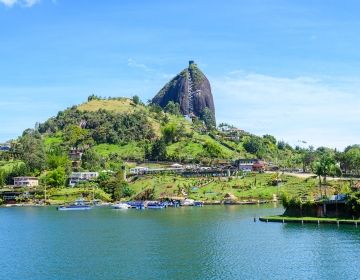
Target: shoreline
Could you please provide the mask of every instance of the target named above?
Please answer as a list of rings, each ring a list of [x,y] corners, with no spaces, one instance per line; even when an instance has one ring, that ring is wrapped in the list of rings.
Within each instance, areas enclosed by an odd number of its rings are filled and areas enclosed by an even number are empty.
[[[271,203],[278,203],[271,200],[257,200],[255,201],[240,201],[230,202],[218,201],[208,202],[204,201],[204,206],[209,206],[222,205],[226,206],[237,205],[257,205]],[[0,208],[4,208],[23,207],[40,207],[55,206],[59,206],[64,205],[64,203],[54,204],[45,204],[25,203],[19,203],[15,204],[6,204],[0,205]],[[99,205],[100,207],[102,206],[106,206],[114,204],[115,203],[111,203],[109,204]],[[186,206],[181,206],[184,207],[188,207]]]

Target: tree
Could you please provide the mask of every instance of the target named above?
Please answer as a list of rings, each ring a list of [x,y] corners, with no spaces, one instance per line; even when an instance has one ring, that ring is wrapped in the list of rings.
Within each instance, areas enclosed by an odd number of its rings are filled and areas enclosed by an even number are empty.
[[[315,159],[315,153],[310,149],[306,149],[308,150],[303,150],[301,154],[301,159],[303,168],[303,172],[306,172],[309,167],[311,167],[311,166]]]
[[[184,135],[185,134],[184,129],[184,128],[180,126],[175,123],[168,123],[162,130],[163,138],[166,143],[173,143],[178,141],[180,137]]]
[[[113,200],[117,201],[124,197],[129,197],[133,195],[134,191],[129,187],[128,183],[123,180],[122,173],[118,172],[115,177],[113,177],[106,181],[104,181],[100,183],[100,187],[110,194]]]
[[[19,138],[18,142],[15,146],[15,150],[28,167],[32,173],[38,173],[45,168],[46,163],[45,160],[46,157],[44,145],[41,137],[40,132],[30,129],[24,131],[23,135]]]
[[[141,101],[139,97],[140,96],[135,95],[132,97],[132,101],[135,102],[133,103],[137,105],[141,103]]]
[[[313,165],[313,171],[319,178],[319,189],[321,197],[322,195],[322,184],[326,185],[326,180],[328,176],[335,176],[335,175],[339,176],[341,175],[341,171],[336,162],[333,154],[332,154],[325,152],[325,153],[321,155],[320,159],[316,161]],[[321,177],[323,177],[323,182],[321,181]]]
[[[165,107],[164,110],[165,112],[175,115],[181,115],[180,107],[179,103],[173,102],[174,101],[169,101]]]
[[[154,160],[166,160],[167,156],[166,149],[166,145],[164,140],[163,139],[159,139],[155,141],[151,149],[151,159]]]
[[[64,139],[67,144],[72,147],[78,147],[81,145],[86,143],[86,140],[89,140],[90,136],[88,131],[85,129],[84,129],[77,125],[70,125],[66,127],[64,131]]]
[[[207,153],[209,157],[214,158],[219,158],[223,157],[223,152],[220,145],[213,141],[209,141],[209,140],[205,142],[204,147],[204,148]]]
[[[343,162],[346,167],[353,173],[357,175],[359,175],[360,173],[360,148],[355,146],[356,147],[351,147],[349,150],[348,148],[344,154],[343,160]]]
[[[47,173],[44,180],[45,180],[45,184],[50,186],[53,187],[60,187],[65,185],[66,177],[66,172],[64,167],[59,167],[54,170]]]
[[[5,184],[6,180],[6,176],[5,171],[1,170],[0,171],[0,187],[3,187]]]
[[[88,102],[92,101],[93,100],[101,100],[101,97],[98,96],[94,94],[90,95],[88,98]]]
[[[205,124],[208,130],[211,130],[215,128],[216,126],[215,116],[211,110],[208,108],[206,106],[201,114],[200,118]]]
[[[264,155],[265,151],[263,143],[261,139],[261,138],[254,136],[245,136],[243,142],[243,146],[248,153],[256,154],[257,157],[262,158]]]
[[[102,165],[102,160],[99,154],[97,153],[92,149],[87,149],[82,156],[82,166],[84,169],[93,171],[101,169]]]
[[[265,135],[263,135],[263,139],[267,140],[271,143],[275,145],[276,145],[277,141],[275,137],[271,135],[267,134]]]
[[[68,157],[68,155],[60,153],[50,152],[46,155],[46,162],[48,169],[53,170],[59,167],[61,167],[67,170],[71,169],[70,168],[70,165],[71,163]]]

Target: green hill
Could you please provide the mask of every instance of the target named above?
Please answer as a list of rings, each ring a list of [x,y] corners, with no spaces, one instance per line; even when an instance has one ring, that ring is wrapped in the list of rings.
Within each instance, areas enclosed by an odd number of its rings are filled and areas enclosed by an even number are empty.
[[[147,158],[146,149],[150,150],[154,142],[163,139],[166,147],[166,156],[160,160],[192,162],[209,162],[214,159],[231,160],[244,156],[255,157],[245,152],[241,147],[237,150],[235,142],[235,148],[229,148],[230,145],[226,145],[210,136],[202,122],[193,123],[182,116],[171,112],[165,112],[156,106],[146,106],[140,103],[136,105],[131,99],[121,98],[120,99],[100,100],[96,99],[68,109],[40,125],[38,130],[44,139],[47,149],[59,146],[70,149],[72,146],[89,147],[100,156],[105,157],[116,154],[120,159],[133,160],[143,160]],[[152,159],[150,154],[148,159]]]
[[[218,128],[207,126],[203,121],[196,118],[191,120],[181,116],[179,105],[170,101],[164,109],[154,104],[145,105],[137,98],[113,98],[103,99],[90,95],[88,102],[69,108],[31,129],[25,130],[21,137],[12,142],[10,152],[0,152],[0,185],[12,184],[12,177],[25,175],[38,176],[42,186],[46,185],[55,189],[50,192],[52,200],[63,201],[74,197],[77,193],[85,193],[89,196],[94,188],[99,188],[98,197],[109,195],[106,199],[135,198],[157,198],[163,196],[176,196],[186,191],[190,197],[207,201],[222,200],[229,193],[240,199],[271,199],[274,194],[280,195],[289,194],[298,197],[315,197],[318,193],[318,180],[301,178],[280,176],[282,184],[281,188],[272,184],[279,174],[255,174],[215,180],[208,178],[191,179],[173,175],[157,175],[131,179],[127,184],[122,179],[122,167],[130,168],[146,161],[146,165],[158,167],[170,162],[197,163],[207,166],[220,164],[233,164],[234,160],[241,158],[260,158],[273,163],[280,167],[309,169],[315,161],[326,155],[333,155],[335,151],[325,148],[315,150],[309,149],[294,148],[282,141],[277,141],[272,135],[256,136],[236,128],[228,124],[220,124]],[[86,183],[66,196],[61,188],[67,185],[67,179],[72,171],[99,171],[101,176],[95,181]],[[333,182],[326,185],[329,193],[342,190],[346,184]],[[74,149],[83,153],[81,160],[71,159],[69,153]],[[194,186],[199,186],[197,191],[189,190]]]

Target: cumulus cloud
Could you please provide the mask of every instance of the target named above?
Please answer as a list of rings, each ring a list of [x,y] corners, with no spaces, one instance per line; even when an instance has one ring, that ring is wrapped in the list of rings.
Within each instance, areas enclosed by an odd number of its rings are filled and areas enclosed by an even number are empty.
[[[324,77],[317,78],[307,77],[286,78],[239,71],[235,71],[226,76],[211,79],[217,107],[218,120],[232,123],[246,130],[260,135],[270,133],[293,144],[297,144],[299,139],[304,140],[316,146],[326,145],[341,148],[347,145],[359,142],[360,134],[357,128],[360,117],[360,111],[358,107],[360,103],[359,80]]]
[[[25,7],[31,7],[36,4],[40,2],[42,0],[0,0],[0,3],[4,4],[6,6],[11,7],[15,5],[19,5]]]

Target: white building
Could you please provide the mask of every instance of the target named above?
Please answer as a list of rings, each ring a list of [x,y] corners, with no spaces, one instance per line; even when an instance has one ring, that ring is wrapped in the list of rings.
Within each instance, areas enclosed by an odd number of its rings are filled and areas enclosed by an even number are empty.
[[[14,182],[14,187],[35,187],[39,185],[39,180],[35,177],[15,177],[13,178]]]
[[[70,177],[69,180],[69,185],[72,187],[82,182],[90,181],[91,180],[96,179],[99,175],[99,173],[97,172],[73,172]]]
[[[131,168],[130,170],[130,174],[136,175],[138,174],[142,174],[146,173],[149,169],[148,167],[134,167],[136,168]]]

